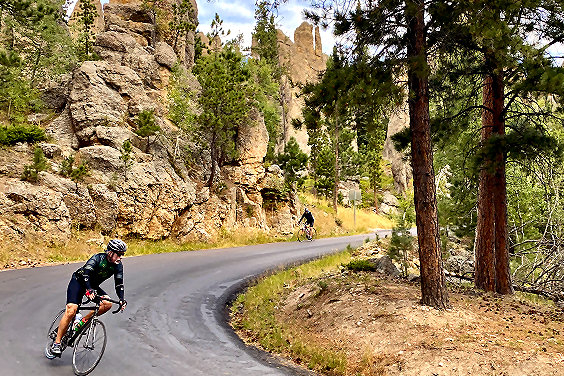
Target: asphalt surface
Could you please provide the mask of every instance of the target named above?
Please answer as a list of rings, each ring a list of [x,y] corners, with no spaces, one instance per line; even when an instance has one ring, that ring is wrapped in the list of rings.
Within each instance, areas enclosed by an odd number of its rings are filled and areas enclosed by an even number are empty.
[[[361,244],[368,235],[320,239],[311,242],[276,243],[226,249],[173,253],[124,258],[125,295],[128,302],[127,310],[114,316],[109,312],[100,318],[106,325],[108,340],[104,356],[92,375],[146,375],[259,376],[307,374],[307,372],[282,363],[267,354],[244,345],[227,324],[226,303],[252,279],[266,272],[344,249],[347,245],[356,246]],[[57,312],[65,306],[66,288],[71,275],[82,263],[0,272],[0,375],[72,375],[72,348],[66,349],[61,359],[47,360],[43,354],[48,326]],[[114,298],[113,278],[101,285]]]

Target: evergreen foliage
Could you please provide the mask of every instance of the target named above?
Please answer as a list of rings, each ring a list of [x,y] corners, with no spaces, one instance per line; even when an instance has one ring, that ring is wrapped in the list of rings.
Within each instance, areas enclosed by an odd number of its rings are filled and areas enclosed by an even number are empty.
[[[38,178],[38,172],[44,171],[48,169],[48,163],[41,148],[37,147],[34,150],[34,154],[33,161],[32,165],[26,165],[23,172],[22,179],[23,180],[32,182],[36,182]]]
[[[254,42],[253,53],[258,55],[258,60],[253,65],[257,66],[259,74],[256,79],[259,83],[259,93],[263,94],[259,99],[259,109],[263,115],[269,136],[266,160],[270,162],[275,160],[275,150],[281,135],[285,138],[285,134],[281,134],[281,119],[284,123],[286,116],[283,97],[284,95],[284,88],[281,83],[284,70],[279,60],[277,33],[274,21],[274,15],[268,1],[256,1],[255,8],[255,17],[256,23],[252,34]]]
[[[179,41],[186,36],[188,32],[195,31],[198,25],[191,20],[197,19],[194,8],[189,0],[182,0],[178,3],[172,3],[172,19],[169,23],[169,29],[172,35],[172,47],[176,50]]]
[[[294,182],[296,182],[298,188],[302,187],[306,178],[306,172],[308,157],[300,148],[295,138],[291,137],[287,144],[285,145],[283,153],[278,154],[277,158],[277,162],[284,172],[285,184],[287,188],[291,188]]]
[[[193,70],[203,90],[197,99],[201,112],[193,116],[193,121],[190,127],[190,135],[198,146],[209,153],[211,165],[209,169],[210,173],[207,183],[210,188],[213,183],[216,175],[216,169],[233,160],[237,155],[236,143],[238,128],[245,121],[250,121],[249,116],[250,108],[254,106],[255,86],[248,83],[251,77],[248,63],[244,61],[241,54],[235,50],[232,44],[228,43],[223,48],[213,47],[209,54],[200,58],[196,63]],[[214,40],[215,36],[226,35],[221,26],[223,22],[216,13],[216,17],[212,22],[212,31],[210,35],[210,40]]]
[[[128,139],[123,142],[120,151],[121,152],[120,159],[123,163],[124,178],[127,180],[127,174],[129,170],[131,170],[134,160],[134,156],[132,155],[133,151],[133,148],[130,140]]]
[[[154,110],[143,110],[137,115],[136,121],[137,129],[133,132],[141,137],[146,138],[146,143],[145,152],[147,152],[150,147],[150,137],[156,135],[160,131],[160,127],[156,123],[156,119],[154,114]]]
[[[398,261],[402,267],[402,273],[407,278],[408,260],[409,252],[413,251],[414,247],[414,238],[409,232],[415,221],[415,214],[412,200],[401,199],[400,202],[400,207],[398,213],[395,217],[396,224],[392,230],[392,233],[388,250],[388,256],[394,260]]]
[[[81,47],[79,49],[79,56],[82,61],[91,60],[93,57],[92,53],[93,37],[93,28],[97,13],[96,7],[92,0],[80,0],[80,11],[78,14],[78,24],[80,29],[79,44]]]
[[[26,114],[41,107],[37,87],[46,80],[54,78],[61,73],[69,71],[76,62],[75,52],[69,35],[63,24],[60,3],[55,0],[40,0],[36,1],[22,0],[5,0],[0,3],[0,111],[10,123],[19,124],[26,124]]]
[[[46,135],[43,129],[34,125],[14,125],[5,127],[0,126],[0,145],[12,146],[16,144],[21,142],[34,143],[46,140]]]
[[[76,189],[78,192],[78,183],[84,180],[85,177],[89,175],[89,168],[87,162],[82,162],[76,167],[74,167],[75,161],[75,157],[71,155],[63,159],[59,169],[59,173],[63,176],[71,179],[76,185]]]

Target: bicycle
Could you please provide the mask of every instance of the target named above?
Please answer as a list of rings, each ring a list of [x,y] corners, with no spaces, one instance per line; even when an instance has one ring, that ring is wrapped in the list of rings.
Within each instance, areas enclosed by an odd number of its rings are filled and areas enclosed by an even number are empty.
[[[91,302],[88,298],[80,304],[77,311],[95,310],[93,316],[76,332],[73,327],[73,322],[70,323],[66,332],[61,341],[61,351],[63,351],[68,347],[74,347],[72,361],[74,373],[78,376],[83,376],[88,374],[93,371],[100,361],[104,352],[106,345],[106,330],[104,324],[98,318],[98,312],[100,307],[101,299],[119,305],[118,309],[111,312],[114,314],[120,312],[122,308],[122,304],[118,301],[108,298],[103,298],[97,297],[92,301],[96,306],[82,306]],[[51,353],[50,349],[57,335],[58,324],[66,309],[62,309],[55,317],[50,326],[48,332],[48,341],[44,351],[45,355],[48,359],[54,359],[56,356]]]
[[[316,234],[316,229],[312,226],[308,226],[304,223],[299,229],[297,234],[297,238],[299,242],[306,240],[311,241],[315,238]]]

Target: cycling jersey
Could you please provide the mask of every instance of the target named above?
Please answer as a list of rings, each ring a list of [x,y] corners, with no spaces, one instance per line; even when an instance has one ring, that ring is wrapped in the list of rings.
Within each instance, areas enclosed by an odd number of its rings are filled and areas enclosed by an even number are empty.
[[[305,220],[307,225],[312,226],[313,226],[314,222],[314,218],[311,212],[309,211],[305,211],[299,221],[299,224],[304,218]]]
[[[81,282],[86,289],[97,289],[99,285],[113,275],[114,278],[116,294],[120,300],[124,300],[123,270],[123,266],[120,259],[117,264],[108,261],[106,253],[100,253],[94,255],[87,261],[85,265],[78,269],[75,273],[77,280]]]

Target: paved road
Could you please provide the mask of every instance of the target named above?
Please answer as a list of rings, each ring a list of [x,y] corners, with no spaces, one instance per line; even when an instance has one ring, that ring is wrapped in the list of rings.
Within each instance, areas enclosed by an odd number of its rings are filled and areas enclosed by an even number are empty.
[[[348,245],[360,245],[367,235],[337,238],[319,239],[313,242],[297,243],[278,243],[226,249],[164,254],[124,258],[126,297],[129,303],[125,313],[113,315],[107,314],[102,317],[108,331],[108,344],[102,360],[92,375],[188,375],[217,376],[221,375],[248,376],[295,375],[301,372],[286,366],[282,366],[271,357],[243,345],[226,323],[225,306],[228,299],[250,279],[266,271],[343,249]],[[71,352],[67,350],[61,359],[50,361],[43,356],[47,328],[53,315],[65,305],[67,281],[80,264],[70,264],[32,269],[25,269],[0,272],[0,375],[72,375]],[[102,286],[114,297],[113,280],[108,280]]]

